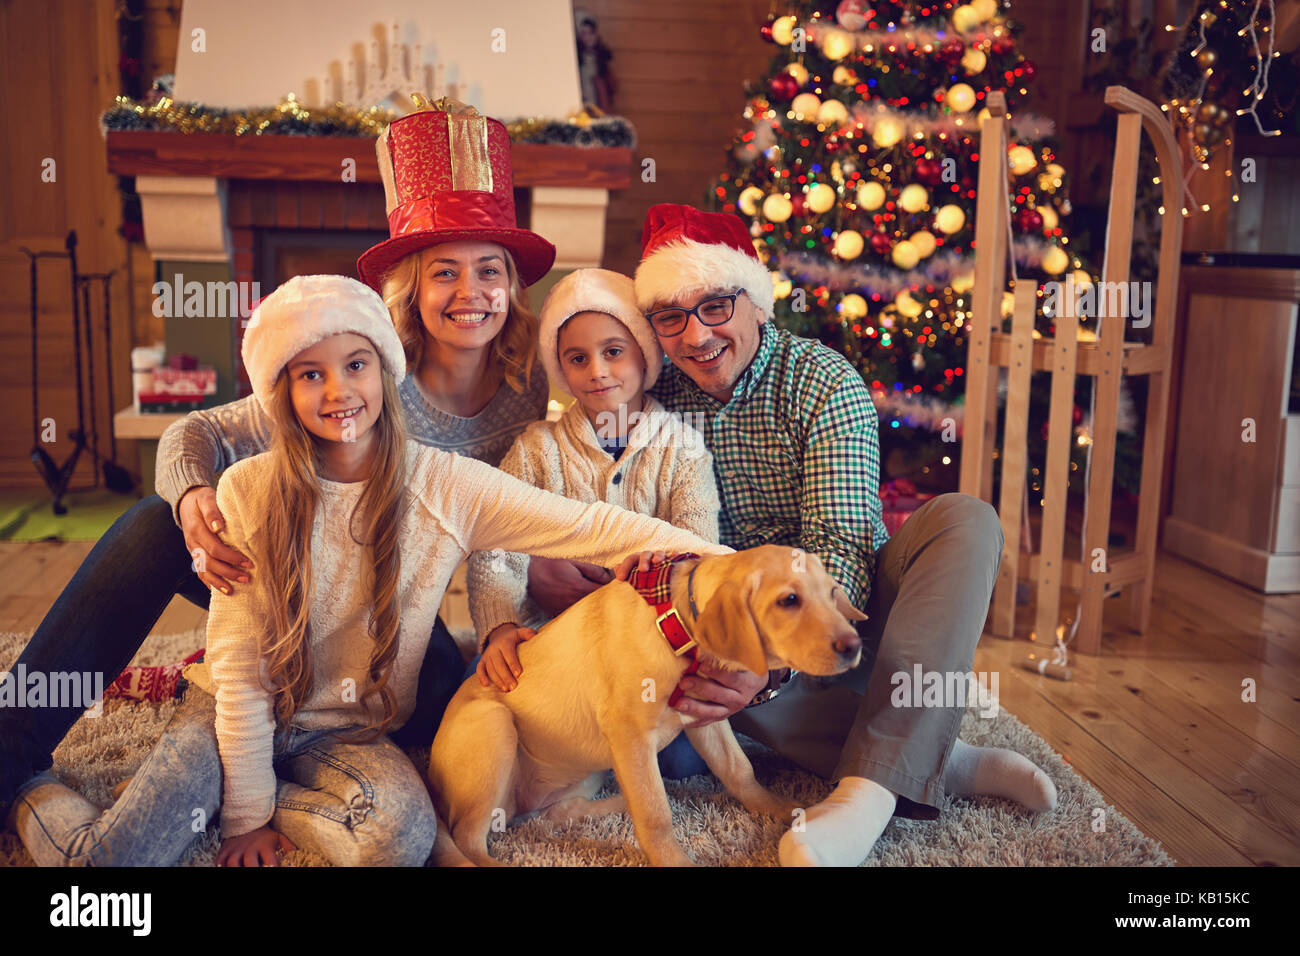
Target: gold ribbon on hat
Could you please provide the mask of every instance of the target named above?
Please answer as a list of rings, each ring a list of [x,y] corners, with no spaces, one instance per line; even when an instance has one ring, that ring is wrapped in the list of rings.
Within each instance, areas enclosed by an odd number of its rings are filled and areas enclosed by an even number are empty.
[[[432,102],[422,93],[412,91],[411,98],[416,107],[412,112],[442,112],[447,114],[450,168],[453,191],[472,191],[493,192],[493,179],[488,146],[488,119],[480,115],[475,107],[447,96]]]

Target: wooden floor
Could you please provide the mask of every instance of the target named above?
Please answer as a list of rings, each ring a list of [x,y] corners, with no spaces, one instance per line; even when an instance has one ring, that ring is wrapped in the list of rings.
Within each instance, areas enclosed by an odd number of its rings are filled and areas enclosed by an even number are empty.
[[[999,673],[1000,704],[1034,730],[1146,834],[1158,840],[1182,866],[1300,865],[1300,595],[1264,596],[1162,552],[1157,563],[1157,586],[1150,633],[1142,637],[1117,626],[1106,633],[1101,657],[1073,656],[1074,680],[1062,683],[1018,668],[1029,644],[986,635],[976,653],[975,670]],[[0,630],[32,632],[92,545],[88,543],[0,543]],[[172,633],[200,625],[205,614],[178,596],[159,619],[155,633]],[[468,624],[461,584],[444,605],[452,628]],[[1120,599],[1108,601],[1107,620],[1121,621]],[[1255,701],[1243,701],[1243,682],[1254,683]]]

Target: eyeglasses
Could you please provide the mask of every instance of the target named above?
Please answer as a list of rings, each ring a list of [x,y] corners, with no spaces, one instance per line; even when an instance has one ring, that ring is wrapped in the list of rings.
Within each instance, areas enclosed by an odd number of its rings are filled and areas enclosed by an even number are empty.
[[[665,337],[673,337],[681,334],[685,329],[692,314],[704,325],[712,327],[724,324],[733,317],[736,299],[745,291],[741,289],[733,293],[710,297],[689,309],[678,307],[659,310],[646,315],[647,319],[658,334]]]

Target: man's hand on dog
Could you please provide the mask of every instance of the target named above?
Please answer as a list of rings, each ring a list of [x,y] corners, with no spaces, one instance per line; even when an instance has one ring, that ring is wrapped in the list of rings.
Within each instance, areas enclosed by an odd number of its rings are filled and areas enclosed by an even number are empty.
[[[528,592],[536,604],[550,617],[554,617],[585,596],[614,578],[609,571],[597,565],[564,559],[547,559],[534,556],[530,559],[528,581]]]
[[[679,684],[684,694],[674,709],[691,719],[684,725],[690,727],[703,726],[727,718],[745,708],[759,691],[768,685],[769,674],[758,675],[746,670],[724,670],[716,667],[712,657],[701,652],[699,669],[696,674],[684,677]]]
[[[518,644],[535,636],[535,629],[519,627],[513,623],[506,623],[499,626],[490,633],[487,643],[476,667],[476,674],[484,687],[494,684],[501,692],[509,692],[515,688],[522,670],[517,654]]]

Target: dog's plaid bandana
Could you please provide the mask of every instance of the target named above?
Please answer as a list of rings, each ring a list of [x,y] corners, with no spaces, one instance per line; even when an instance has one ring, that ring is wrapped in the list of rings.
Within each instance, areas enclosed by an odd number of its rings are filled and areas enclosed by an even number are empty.
[[[670,557],[664,562],[656,564],[646,571],[634,570],[629,574],[628,582],[655,611],[657,627],[677,655],[687,657],[690,662],[682,677],[695,673],[699,668],[698,649],[693,638],[685,628],[672,604],[670,590],[672,564],[683,560],[698,558],[697,554],[687,553]],[[675,706],[684,694],[679,684],[674,689],[668,703],[670,707]]]

